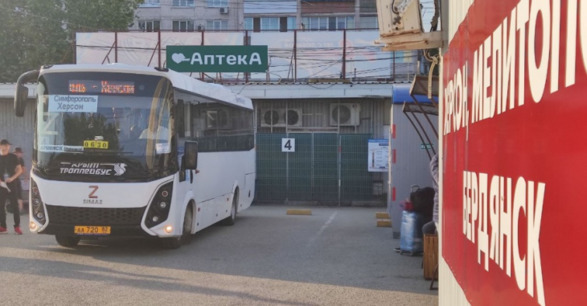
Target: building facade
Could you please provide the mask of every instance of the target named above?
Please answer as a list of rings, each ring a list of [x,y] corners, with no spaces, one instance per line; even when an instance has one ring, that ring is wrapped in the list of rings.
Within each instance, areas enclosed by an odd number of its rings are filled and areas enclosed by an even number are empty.
[[[188,32],[208,30],[218,30],[241,29],[243,25],[243,0],[146,0],[136,11],[136,18],[129,30],[148,32],[165,31],[184,32]]]
[[[375,0],[340,0],[336,1],[324,0],[208,0],[147,0],[136,10],[136,18],[129,30],[136,31],[153,32],[160,31],[172,31],[176,32],[237,30],[264,31],[319,30],[368,29],[377,29],[377,16]]]

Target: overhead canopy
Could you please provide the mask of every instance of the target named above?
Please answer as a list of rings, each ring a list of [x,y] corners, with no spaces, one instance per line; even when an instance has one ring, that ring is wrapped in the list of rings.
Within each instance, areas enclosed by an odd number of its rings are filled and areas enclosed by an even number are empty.
[[[438,108],[430,103],[425,104],[405,103],[404,102],[403,108],[404,109],[402,109],[404,113],[408,112],[413,113],[419,113],[433,115],[438,116]]]
[[[427,96],[427,77],[426,77],[424,86],[423,80],[421,76],[416,76],[412,84],[394,84],[392,88],[392,103],[396,104],[411,103],[417,102],[420,103],[431,103]],[[436,104],[438,101],[438,90],[433,90],[433,99]],[[438,79],[435,84],[433,80],[433,88],[434,86],[438,87]]]
[[[427,97],[430,89],[432,97],[438,97],[439,92],[439,83],[438,76],[432,76],[430,77],[426,75],[416,75],[412,83],[410,91],[411,95],[419,96],[423,96]]]
[[[410,89],[411,85],[409,84],[394,84],[392,88],[392,102],[395,104],[402,104],[406,102],[413,102],[413,100],[411,96],[410,95]]]

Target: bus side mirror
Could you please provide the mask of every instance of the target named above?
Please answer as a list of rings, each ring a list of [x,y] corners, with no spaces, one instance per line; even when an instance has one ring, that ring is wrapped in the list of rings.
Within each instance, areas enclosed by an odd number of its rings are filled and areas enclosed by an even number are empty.
[[[19,117],[24,116],[25,105],[28,98],[28,88],[23,84],[37,79],[39,74],[39,70],[32,70],[34,71],[29,71],[22,74],[17,80],[16,89],[14,97],[14,107],[15,115]]]
[[[192,142],[186,141],[185,143],[183,160],[182,161],[182,165],[183,169],[188,170],[195,170],[197,169],[198,161],[198,143],[196,142]]]

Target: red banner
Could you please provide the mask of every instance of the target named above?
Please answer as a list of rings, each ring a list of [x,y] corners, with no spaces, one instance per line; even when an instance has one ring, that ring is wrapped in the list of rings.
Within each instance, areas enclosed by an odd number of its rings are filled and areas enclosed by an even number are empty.
[[[587,236],[587,177],[587,1],[533,0],[509,1],[475,0],[443,57],[443,140],[443,255],[470,302],[475,305],[587,305],[586,275],[587,247],[582,243]]]

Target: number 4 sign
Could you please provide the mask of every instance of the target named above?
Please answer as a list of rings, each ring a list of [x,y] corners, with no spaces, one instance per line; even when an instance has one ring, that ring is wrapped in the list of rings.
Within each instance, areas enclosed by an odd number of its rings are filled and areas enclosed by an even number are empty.
[[[295,139],[293,138],[282,138],[282,142],[281,146],[282,152],[295,152]]]

